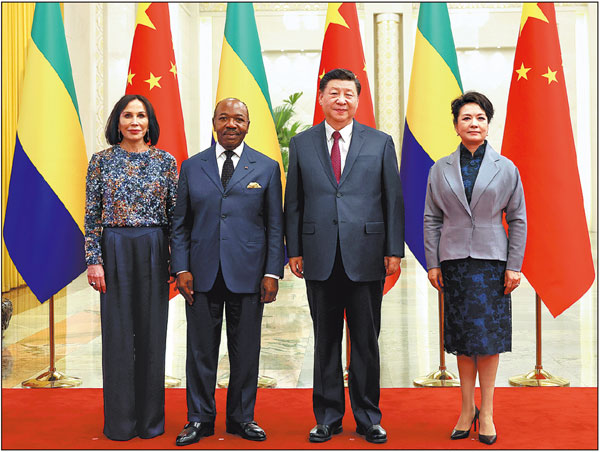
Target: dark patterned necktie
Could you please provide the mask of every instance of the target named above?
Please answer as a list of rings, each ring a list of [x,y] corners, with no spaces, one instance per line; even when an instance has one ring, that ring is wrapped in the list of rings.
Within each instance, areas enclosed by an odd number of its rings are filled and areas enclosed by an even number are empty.
[[[341,156],[339,146],[339,140],[341,135],[338,131],[334,131],[332,135],[334,140],[331,151],[331,161],[333,169],[334,174],[337,181],[339,183],[341,176]]]
[[[223,165],[221,176],[221,181],[224,189],[226,188],[228,183],[233,175],[234,169],[232,158],[234,151],[229,150],[224,152],[226,156],[226,159]]]

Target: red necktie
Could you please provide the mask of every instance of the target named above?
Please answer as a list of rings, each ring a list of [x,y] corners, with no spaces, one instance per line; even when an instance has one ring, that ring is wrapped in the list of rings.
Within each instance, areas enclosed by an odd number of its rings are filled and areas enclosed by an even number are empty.
[[[337,181],[338,185],[341,177],[341,158],[339,146],[339,140],[341,135],[338,131],[334,131],[332,135],[334,140],[331,151],[331,161],[333,169],[334,174]]]

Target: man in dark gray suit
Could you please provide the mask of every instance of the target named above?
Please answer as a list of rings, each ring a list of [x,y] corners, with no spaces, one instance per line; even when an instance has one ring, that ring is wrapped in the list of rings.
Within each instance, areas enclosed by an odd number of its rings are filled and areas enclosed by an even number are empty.
[[[311,442],[324,442],[341,431],[345,406],[344,385],[341,361],[341,343],[345,310],[350,334],[351,352],[349,371],[349,387],[351,403],[359,434],[364,435],[369,442],[382,443],[387,440],[387,434],[380,424],[381,414],[379,407],[380,383],[380,368],[378,340],[384,279],[398,270],[404,253],[404,208],[396,153],[392,139],[389,135],[358,123],[353,119],[358,106],[360,83],[352,72],[344,69],[335,69],[325,74],[320,81],[319,101],[324,113],[325,121],[294,137],[290,143],[289,167],[285,199],[286,241],[291,270],[298,278],[305,278],[315,337],[313,407],[317,423],[308,436]]]
[[[283,231],[282,190],[278,163],[243,143],[250,123],[247,106],[238,99],[224,99],[217,104],[213,119],[213,126],[219,142],[182,163],[171,245],[171,272],[177,275],[177,287],[186,300],[187,336],[187,356],[186,363],[188,422],[175,441],[178,446],[188,445],[213,434],[216,411],[214,398],[223,312],[225,307],[227,322],[227,337],[230,366],[230,377],[227,396],[226,431],[250,440],[263,441],[267,436],[254,420],[254,415],[260,347],[261,325],[264,303],[274,302],[278,289],[278,279],[283,276]]]

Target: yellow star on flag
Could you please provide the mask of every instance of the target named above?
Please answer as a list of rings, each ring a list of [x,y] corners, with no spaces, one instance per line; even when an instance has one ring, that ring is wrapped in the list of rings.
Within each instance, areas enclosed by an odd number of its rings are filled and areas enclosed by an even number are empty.
[[[517,80],[519,80],[522,78],[528,80],[527,73],[527,72],[531,70],[531,68],[525,68],[523,62],[521,65],[521,68],[516,70],[516,71],[518,74],[519,75]]]
[[[548,84],[549,84],[553,81],[558,83],[556,77],[556,75],[557,71],[551,71],[550,67],[548,67],[548,71],[546,74],[542,74],[542,76],[547,78],[548,80]]]
[[[138,24],[146,26],[156,31],[156,28],[150,19],[146,12],[151,5],[151,3],[139,3],[138,5],[136,19],[136,28]]]
[[[345,27],[350,28],[346,22],[344,18],[339,11],[339,10],[343,3],[329,3],[326,19],[325,32],[330,24],[337,24]]]
[[[325,73],[325,69],[324,68],[322,74],[319,75],[319,79],[322,79],[324,77]]]
[[[128,84],[132,84],[133,77],[137,74],[133,74],[130,69],[128,75]]]
[[[149,89],[150,91],[153,87],[158,86],[160,89],[161,87],[159,83],[159,82],[162,77],[162,76],[157,77],[152,73],[150,71],[150,78],[144,81],[148,83],[149,83]]]
[[[550,23],[546,17],[543,12],[537,4],[538,3],[523,3],[523,6],[521,19],[519,35],[520,35],[525,24],[530,17],[541,20],[547,23]]]
[[[176,67],[174,63],[170,62],[171,66],[171,69],[168,71],[174,74],[173,75],[176,79],[177,77],[177,71]]]

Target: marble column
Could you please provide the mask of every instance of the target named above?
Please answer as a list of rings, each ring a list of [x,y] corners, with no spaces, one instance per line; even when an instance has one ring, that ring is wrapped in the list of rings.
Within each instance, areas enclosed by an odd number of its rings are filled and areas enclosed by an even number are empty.
[[[401,56],[401,28],[400,15],[396,13],[381,13],[375,15],[375,38],[376,43],[375,54],[377,95],[376,96],[376,122],[379,129],[391,135],[394,141],[399,158],[400,157],[402,133],[404,122],[404,109],[402,97]]]

